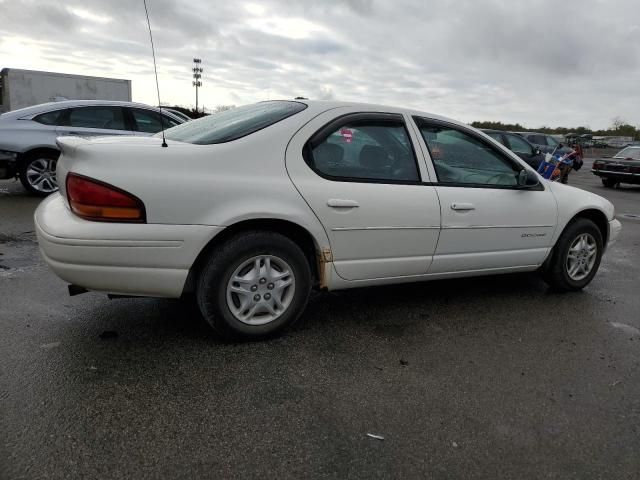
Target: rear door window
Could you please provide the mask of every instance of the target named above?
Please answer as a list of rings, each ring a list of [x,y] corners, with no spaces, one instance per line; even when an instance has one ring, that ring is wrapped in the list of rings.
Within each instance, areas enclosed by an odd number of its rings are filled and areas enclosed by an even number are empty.
[[[122,130],[126,130],[123,108],[114,106],[88,106],[84,107],[71,108],[68,120],[68,126],[99,129]]]
[[[367,182],[371,181],[397,183],[410,182],[418,182],[420,178],[411,142],[403,121],[373,119],[348,122],[338,125],[323,139],[315,139],[311,141],[307,162],[315,172],[332,180]]]

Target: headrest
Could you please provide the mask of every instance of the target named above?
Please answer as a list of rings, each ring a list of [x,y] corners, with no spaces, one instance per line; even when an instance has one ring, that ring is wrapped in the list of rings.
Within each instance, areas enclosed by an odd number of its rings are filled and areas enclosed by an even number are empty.
[[[387,151],[383,147],[370,145],[365,145],[362,149],[359,156],[359,162],[361,166],[371,169],[376,169],[384,167],[389,164]]]
[[[316,166],[320,167],[332,163],[341,164],[344,156],[344,150],[342,146],[331,143],[324,142],[313,149],[313,156]]]

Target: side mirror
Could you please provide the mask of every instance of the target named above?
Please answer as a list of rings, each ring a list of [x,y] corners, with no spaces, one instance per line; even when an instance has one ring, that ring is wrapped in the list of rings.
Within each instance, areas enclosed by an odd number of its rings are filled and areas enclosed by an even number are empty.
[[[533,147],[532,150],[532,156],[536,156],[541,154],[542,153],[539,147]]]
[[[517,176],[517,183],[520,188],[528,188],[537,186],[540,183],[538,175],[534,172],[528,169],[522,169]]]

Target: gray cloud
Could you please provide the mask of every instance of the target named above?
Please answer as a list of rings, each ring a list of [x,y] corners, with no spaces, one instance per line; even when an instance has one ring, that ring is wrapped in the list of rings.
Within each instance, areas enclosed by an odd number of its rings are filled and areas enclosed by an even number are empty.
[[[207,106],[223,103],[243,103],[269,97],[307,96],[311,98],[356,100],[409,106],[466,120],[491,119],[524,123],[531,126],[588,124],[593,127],[607,126],[616,114],[640,125],[640,90],[636,86],[640,73],[640,4],[635,0],[600,1],[596,0],[534,0],[527,2],[500,1],[406,0],[351,0],[319,2],[315,0],[253,0],[248,2],[148,0],[165,101],[190,105],[193,94],[190,84],[190,62],[194,55],[203,58],[205,71],[201,96]],[[20,58],[3,48],[3,41],[14,37],[33,44],[40,53],[38,62],[58,65],[60,70],[132,78],[136,100],[154,102],[152,68],[142,0],[69,0],[65,2],[0,1],[3,20],[0,24],[0,57],[10,66],[44,69],[41,64],[23,65]]]

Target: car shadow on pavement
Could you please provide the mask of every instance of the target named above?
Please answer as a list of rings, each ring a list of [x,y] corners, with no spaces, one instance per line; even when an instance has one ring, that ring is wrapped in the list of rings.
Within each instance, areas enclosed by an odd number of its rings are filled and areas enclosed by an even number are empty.
[[[193,300],[127,299],[103,300],[96,294],[87,294],[81,305],[68,305],[67,318],[56,327],[56,340],[60,342],[58,367],[72,375],[80,375],[81,383],[136,383],[136,389],[175,376],[201,374],[211,378],[211,382],[235,382],[234,375],[245,376],[250,369],[266,370],[265,375],[278,375],[278,368],[293,369],[296,364],[310,364],[327,362],[335,368],[347,369],[355,376],[359,368],[369,369],[404,361],[402,351],[433,364],[443,352],[470,349],[478,355],[507,344],[512,348],[526,348],[534,353],[541,343],[548,349],[561,337],[570,337],[579,341],[596,329],[607,329],[603,320],[608,304],[595,292],[553,293],[536,274],[512,274],[499,276],[467,278],[370,288],[314,293],[301,320],[281,337],[259,342],[228,343],[215,336],[206,325]]]
[[[436,330],[446,328],[467,331],[481,327],[488,322],[518,323],[535,319],[541,305],[555,310],[570,309],[590,296],[582,292],[562,294],[553,293],[536,274],[511,274],[497,276],[444,280],[327,292],[312,292],[309,304],[300,321],[280,338],[257,343],[269,343],[305,341],[308,336],[339,336],[347,331],[363,334],[387,335],[392,338],[428,334],[435,325]],[[139,348],[152,345],[168,348],[174,343],[210,348],[217,345],[222,347],[230,343],[215,336],[203,319],[193,298],[177,300],[139,298],[141,299],[117,299],[84,305],[74,309],[75,318],[92,317],[87,333],[92,332],[94,343],[127,342],[130,348],[139,343]],[[106,338],[99,337],[102,331],[117,333]]]
[[[313,298],[307,310],[306,317],[299,328],[312,330],[316,328],[327,330],[350,328],[354,330],[370,331],[380,335],[413,338],[417,335],[426,335],[444,329],[453,329],[463,334],[471,329],[482,328],[483,324],[502,322],[513,324],[522,321],[522,310],[537,311],[540,304],[561,302],[561,297],[574,298],[581,293],[554,294],[538,276],[529,274],[511,274],[498,276],[443,280],[321,293]]]

